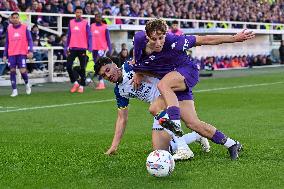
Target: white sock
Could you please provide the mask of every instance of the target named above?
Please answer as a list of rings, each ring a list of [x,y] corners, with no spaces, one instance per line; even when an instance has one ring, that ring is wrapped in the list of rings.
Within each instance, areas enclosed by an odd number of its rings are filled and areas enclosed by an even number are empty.
[[[170,143],[171,148],[172,152],[175,152],[177,149],[177,143],[175,141],[171,140]]]
[[[104,80],[102,79],[98,82],[100,83],[104,83]]]
[[[235,144],[236,144],[236,141],[229,138],[227,138],[227,140],[225,144],[223,145],[227,148],[229,148]]]
[[[82,89],[83,89],[83,86],[80,85],[79,88]]]
[[[182,137],[186,143],[187,144],[189,144],[196,141],[200,139],[201,137],[199,134],[194,131],[193,132],[183,135]]]
[[[181,121],[179,120],[172,120],[175,124],[180,126],[181,128]]]
[[[176,142],[177,148],[188,148],[188,146],[185,141],[182,137],[178,137],[174,135],[173,137],[172,135],[173,140]]]
[[[75,80],[74,85],[79,83],[76,81]]]

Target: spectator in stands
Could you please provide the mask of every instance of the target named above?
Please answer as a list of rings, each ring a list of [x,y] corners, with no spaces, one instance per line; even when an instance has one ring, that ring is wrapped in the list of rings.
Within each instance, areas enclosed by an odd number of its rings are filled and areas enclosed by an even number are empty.
[[[0,10],[1,11],[10,11],[11,9],[10,5],[7,0],[3,0],[3,2],[1,2],[0,7],[1,5]]]
[[[61,72],[66,70],[66,63],[65,61],[63,62],[59,62],[60,60],[66,60],[66,55],[63,50],[56,50],[55,49],[54,54],[55,55],[57,60],[54,65],[54,69],[58,72]],[[56,44],[56,46],[60,46],[64,48],[64,44],[68,43],[67,42],[67,38],[66,34],[63,34],[59,37],[57,37],[55,42]]]
[[[33,41],[34,40],[39,40],[40,38],[39,33],[39,29],[37,25],[36,24],[32,26],[34,27],[31,28],[31,33]]]
[[[123,48],[119,54],[118,58],[118,62],[116,63],[119,68],[122,66],[125,61],[129,59],[129,54],[128,49],[124,48],[124,50]]]
[[[50,13],[62,13],[65,11],[60,9],[63,8],[59,6],[58,0],[51,0],[49,1],[51,5],[51,9]]]
[[[121,49],[127,49],[127,47],[126,43],[122,43],[121,45]]]
[[[106,54],[107,57],[117,57],[118,55],[118,53],[116,49],[116,45],[113,43],[111,43],[112,49],[111,47],[111,51],[108,51]]]
[[[42,19],[41,24],[46,27],[53,27],[57,26],[57,17],[53,16],[43,16]],[[52,12],[51,5],[52,4],[47,3],[44,8],[44,12],[48,12],[50,13]]]
[[[0,11],[19,11],[19,9],[17,5],[17,1],[11,0],[1,0],[0,5]]]
[[[181,29],[180,29],[178,25],[178,21],[176,20],[175,19],[172,23],[172,25],[170,29],[169,28],[169,33],[171,33],[175,35],[183,35],[183,33]]]
[[[232,60],[231,61],[230,65],[228,66],[231,68],[236,68],[240,67],[240,65],[239,60],[237,56],[234,56]]]
[[[65,48],[64,48],[67,55],[68,55],[67,60],[67,70],[70,78],[70,82],[74,84],[70,91],[72,93],[76,92],[83,93],[84,89],[86,76],[85,73],[86,62],[87,58],[86,53],[87,48],[90,52],[92,49],[92,38],[90,28],[88,24],[87,20],[83,19],[82,16],[83,12],[83,8],[79,6],[78,5],[75,9],[75,14],[76,18],[71,20],[69,25],[68,32],[67,42]],[[81,78],[79,82],[79,78],[74,76],[73,69],[72,67],[74,62],[75,58],[78,58],[80,62],[80,70],[79,74]]]
[[[6,33],[7,28],[9,24],[7,20],[0,15],[0,40],[6,37],[5,36],[4,34]]]
[[[89,2],[88,1],[85,5],[84,12],[84,14],[89,15],[93,14],[92,13],[91,3]]]
[[[279,50],[280,60],[280,64],[284,64],[284,40],[281,40],[281,44]]]
[[[96,61],[98,59],[96,58],[105,56],[105,54],[107,50],[112,51],[111,43],[110,38],[110,34],[106,24],[103,23],[101,14],[98,12],[96,13],[95,14],[95,22],[91,24],[92,41],[92,45],[93,59],[95,63]],[[98,89],[105,89],[105,86],[103,78],[100,75],[99,78],[99,82],[97,87],[95,88]]]
[[[30,73],[34,72],[38,73],[39,71],[43,71],[44,67],[44,64],[41,62],[35,62],[38,61],[43,61],[44,59],[44,51],[40,50],[38,50],[33,53],[33,63],[31,63],[27,64],[27,68],[29,72]],[[33,42],[34,47],[36,47],[40,46],[39,40],[38,39],[34,39]],[[47,61],[47,56],[46,59]]]
[[[73,4],[71,3],[67,3],[66,7],[64,11],[64,14],[73,14],[74,10]],[[62,23],[63,27],[68,27],[68,25],[70,21],[72,18],[73,17],[63,17]]]
[[[2,46],[2,48],[5,44],[5,34],[8,26],[8,22],[4,20],[3,19],[1,15],[0,16],[0,46]],[[0,51],[0,76],[1,74],[2,76],[5,71],[7,64],[2,64],[3,52],[4,51]]]

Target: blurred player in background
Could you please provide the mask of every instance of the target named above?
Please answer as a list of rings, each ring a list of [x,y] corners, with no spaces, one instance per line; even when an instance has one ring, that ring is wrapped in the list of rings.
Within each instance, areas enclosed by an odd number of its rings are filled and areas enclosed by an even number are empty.
[[[20,70],[21,75],[25,83],[26,87],[26,94],[30,95],[31,93],[31,87],[29,83],[27,71],[26,58],[27,58],[31,59],[33,55],[33,43],[30,31],[28,29],[27,25],[23,24],[21,24],[19,18],[19,13],[15,12],[11,14],[10,21],[12,24],[8,26],[8,28],[6,34],[6,41],[4,53],[3,57],[3,61],[6,62],[8,57],[8,64],[10,68],[10,77],[12,89],[12,92],[11,97],[14,97],[18,95],[18,92],[16,82],[16,68],[18,67]]]
[[[178,21],[176,20],[175,19],[172,23],[171,30],[170,28],[168,32],[174,34],[175,35],[179,35],[177,36],[182,35],[184,34],[182,30],[180,29],[178,25]]]
[[[83,19],[82,17],[83,11],[82,7],[78,6],[75,8],[75,12],[76,18],[71,20],[70,21],[68,29],[67,38],[67,43],[64,50],[67,54],[67,69],[70,79],[71,83],[73,83],[73,87],[70,90],[71,94],[72,93],[76,92],[83,93],[84,89],[86,76],[85,74],[86,60],[87,62],[86,51],[88,48],[90,52],[92,48],[92,38],[89,25],[87,21],[88,20]],[[79,81],[79,78],[75,76],[73,69],[73,63],[76,57],[78,57],[80,64],[80,69],[78,74],[79,74],[81,79]]]
[[[98,59],[96,58],[105,56],[107,49],[110,53],[112,50],[111,42],[110,38],[110,34],[106,24],[103,23],[102,16],[99,12],[95,13],[95,23],[91,24],[92,40],[92,45],[93,59],[95,63],[96,61]],[[96,88],[97,89],[105,89],[105,86],[103,78],[100,75],[99,77],[99,82]]]

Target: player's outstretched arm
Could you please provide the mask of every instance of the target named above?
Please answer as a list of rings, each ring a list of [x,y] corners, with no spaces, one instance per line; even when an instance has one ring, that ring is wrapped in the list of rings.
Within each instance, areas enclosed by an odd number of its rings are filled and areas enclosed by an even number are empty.
[[[112,155],[116,153],[117,149],[122,138],[124,134],[125,129],[127,124],[128,116],[128,109],[126,108],[124,109],[119,109],[118,111],[117,118],[115,126],[115,132],[112,143],[111,147],[104,153],[107,155]]]
[[[242,42],[251,39],[255,37],[255,34],[251,31],[247,31],[245,28],[244,30],[234,35],[212,35],[200,36],[196,36],[196,46],[205,45],[216,45],[224,43],[229,43]]]

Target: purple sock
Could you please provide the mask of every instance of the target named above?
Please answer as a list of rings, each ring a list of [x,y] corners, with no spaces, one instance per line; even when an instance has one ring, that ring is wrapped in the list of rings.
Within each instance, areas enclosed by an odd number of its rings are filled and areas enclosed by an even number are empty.
[[[172,107],[168,107],[166,111],[169,116],[170,119],[173,120],[180,120],[180,108],[175,106],[170,106]]]
[[[16,72],[11,71],[10,74],[10,78],[12,89],[16,89],[17,88],[16,81]]]
[[[23,79],[26,85],[28,82],[28,75],[26,71],[25,73],[21,73]]]
[[[227,139],[227,136],[222,133],[221,131],[217,130],[216,131],[211,140],[213,142],[217,144],[222,144],[222,145],[226,143]]]

